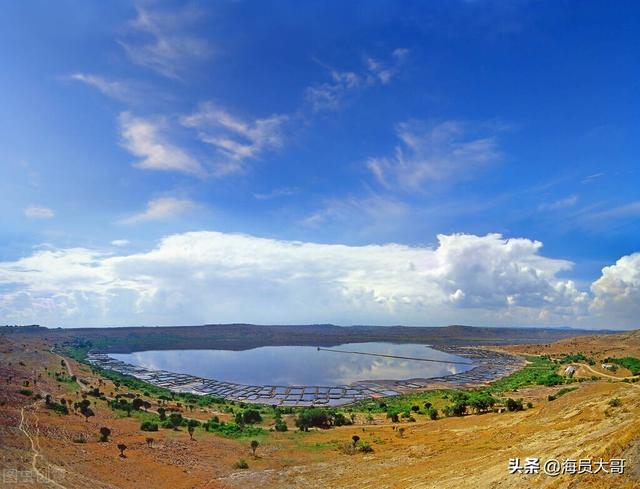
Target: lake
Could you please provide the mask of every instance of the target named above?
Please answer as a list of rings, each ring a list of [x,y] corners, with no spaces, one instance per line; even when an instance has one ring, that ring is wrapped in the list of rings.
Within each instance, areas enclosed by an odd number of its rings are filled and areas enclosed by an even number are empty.
[[[468,359],[438,351],[421,344],[400,344],[371,342],[344,344],[325,349],[308,346],[269,346],[240,351],[220,350],[178,350],[144,351],[125,354],[110,354],[110,356],[127,363],[157,370],[188,374],[221,381],[250,385],[310,386],[314,385],[325,386],[343,385],[366,380],[401,380],[413,378],[429,378],[464,372],[473,368]],[[455,362],[465,362],[465,364],[427,362],[426,359]]]

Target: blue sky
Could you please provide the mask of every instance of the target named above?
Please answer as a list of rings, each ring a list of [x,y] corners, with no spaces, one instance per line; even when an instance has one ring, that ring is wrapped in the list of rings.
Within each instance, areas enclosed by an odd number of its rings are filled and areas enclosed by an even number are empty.
[[[0,21],[1,74],[0,151],[0,299],[6,322],[72,326],[233,321],[440,324],[468,321],[490,325],[569,325],[589,327],[634,327],[640,296],[640,206],[638,95],[640,37],[637,31],[638,5],[634,2],[579,2],[476,1],[428,2],[9,2]],[[138,272],[153,260],[156,270]]]

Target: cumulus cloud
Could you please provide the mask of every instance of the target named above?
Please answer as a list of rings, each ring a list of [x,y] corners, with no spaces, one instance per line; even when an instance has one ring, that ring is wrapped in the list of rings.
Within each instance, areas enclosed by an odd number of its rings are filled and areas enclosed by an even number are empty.
[[[129,245],[130,243],[130,241],[125,239],[118,239],[111,241],[111,245],[120,247]]]
[[[54,217],[55,213],[50,209],[46,207],[37,205],[31,205],[23,209],[23,213],[26,218],[31,219],[50,219]]]
[[[203,231],[168,236],[149,252],[115,255],[87,249],[38,250],[30,256],[11,262],[0,263],[0,308],[8,321],[38,321],[48,324],[115,324],[152,323],[179,324],[217,321],[290,322],[322,322],[386,324],[432,324],[480,320],[511,324],[538,322],[547,324],[551,321],[573,321],[585,310],[586,293],[577,290],[574,283],[557,276],[571,267],[571,262],[544,257],[540,254],[541,244],[527,239],[505,239],[496,233],[485,236],[461,235],[438,236],[437,247],[406,246],[397,244],[352,246],[268,239],[245,235]]]
[[[618,323],[611,326],[639,328],[640,322],[640,253],[634,253],[621,258],[613,265],[603,268],[601,277],[592,284],[591,289],[594,295],[594,299],[591,308],[592,312],[600,316],[612,318]]]
[[[141,159],[135,163],[136,167],[149,170],[176,171],[201,176],[205,174],[205,170],[198,160],[197,160],[186,151],[170,141],[166,135],[166,121],[160,118],[154,119],[147,119],[134,116],[128,112],[120,113],[119,122],[123,147]]]
[[[203,15],[201,11],[189,6],[181,9],[163,10],[139,2],[135,4],[136,12],[136,18],[131,22],[127,38],[119,42],[133,63],[153,70],[169,78],[180,78],[180,73],[186,69],[191,63],[204,60],[210,57],[212,51],[210,47],[204,40],[189,33],[190,29]]]
[[[469,125],[458,121],[448,121],[430,126],[418,121],[409,121],[396,125],[396,133],[401,142],[395,149],[394,155],[389,157],[376,157],[368,159],[367,166],[378,182],[385,186],[407,190],[420,190],[426,183],[461,180],[466,178],[479,169],[498,160],[500,155],[495,137],[473,135]]]
[[[139,213],[134,214],[121,220],[120,223],[125,224],[136,224],[141,222],[162,220],[176,217],[196,208],[196,204],[188,199],[180,199],[172,197],[161,197],[149,201],[145,210]],[[129,243],[125,240],[117,240],[111,243],[117,246],[122,246]]]
[[[216,166],[216,173],[220,175],[242,171],[244,167],[244,160],[259,158],[264,152],[281,147],[283,143],[283,126],[289,120],[288,116],[275,114],[265,118],[259,118],[247,121],[237,117],[222,109],[211,102],[205,102],[200,105],[197,111],[180,119],[183,125],[197,130],[198,136],[201,141],[214,147],[218,152],[221,158]]]

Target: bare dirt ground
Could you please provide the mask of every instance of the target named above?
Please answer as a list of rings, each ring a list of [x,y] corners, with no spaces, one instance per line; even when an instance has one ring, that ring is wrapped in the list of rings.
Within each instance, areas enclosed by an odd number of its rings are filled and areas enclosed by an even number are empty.
[[[606,378],[573,385],[579,388],[549,403],[546,398],[559,388],[531,387],[507,395],[532,403],[534,407],[523,412],[454,417],[431,421],[421,417],[416,423],[391,424],[379,417],[374,425],[364,424],[309,432],[271,433],[262,440],[255,459],[248,448],[249,440],[234,440],[198,431],[194,442],[185,431],[160,430],[151,434],[139,431],[140,419],[117,416],[100,400],[93,406],[96,416],[88,418],[73,414],[63,416],[45,408],[44,402],[18,393],[21,388],[73,401],[81,398],[80,384],[59,383],[49,373],[67,369],[42,341],[0,337],[0,469],[5,480],[1,487],[114,488],[248,488],[433,488],[640,488],[640,383],[628,383]],[[607,474],[560,476],[509,474],[508,461],[513,457],[593,459],[626,458],[628,467],[624,475]],[[531,354],[582,353],[598,356],[640,356],[640,334],[636,332],[617,336],[575,338],[548,345],[508,347],[510,351]],[[350,442],[354,433],[372,445],[374,453],[347,455],[337,448]],[[68,360],[72,372],[90,384],[98,385],[99,381],[86,366]],[[98,442],[98,429],[106,425],[113,431],[107,443]],[[208,419],[213,412],[193,411],[183,415]],[[239,470],[232,466],[241,457],[249,463],[249,469]],[[106,380],[99,386],[107,395],[116,388]],[[126,444],[125,457],[120,457],[117,444]],[[612,408],[608,401],[618,397],[620,405]],[[144,440],[153,436],[152,447]],[[399,427],[406,428],[401,437]]]
[[[515,353],[547,355],[555,355],[577,353],[581,352],[588,356],[597,356],[601,358],[629,356],[640,357],[640,330],[631,331],[612,335],[579,336],[572,338],[564,339],[553,343],[541,344],[526,344],[504,347],[505,350]]]

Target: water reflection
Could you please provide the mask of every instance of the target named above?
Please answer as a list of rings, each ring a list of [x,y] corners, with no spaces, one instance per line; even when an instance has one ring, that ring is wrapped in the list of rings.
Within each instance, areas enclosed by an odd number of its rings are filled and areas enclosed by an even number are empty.
[[[372,356],[321,350],[307,346],[269,346],[240,351],[218,350],[175,350],[135,352],[128,354],[111,354],[111,356],[128,363],[153,369],[190,374],[206,378],[249,385],[340,385],[365,380],[393,380],[416,378],[427,378],[463,372],[473,367],[469,365],[435,363],[416,360]],[[335,346],[331,349],[375,353],[406,357],[469,362],[466,359],[432,349],[424,345],[380,343],[355,343]]]

